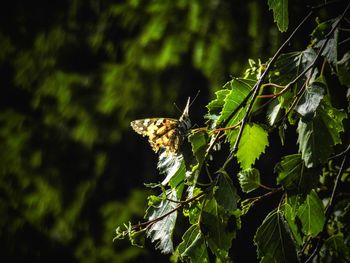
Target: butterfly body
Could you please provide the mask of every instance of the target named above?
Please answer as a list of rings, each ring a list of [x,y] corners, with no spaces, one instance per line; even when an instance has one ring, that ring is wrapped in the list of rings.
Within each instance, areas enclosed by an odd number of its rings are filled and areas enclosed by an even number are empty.
[[[149,118],[137,120],[131,122],[131,126],[135,131],[143,136],[147,136],[150,144],[153,150],[157,153],[160,149],[164,149],[169,154],[176,154],[179,150],[184,138],[188,131],[191,127],[191,124],[188,113],[189,103],[189,98],[187,104],[184,111],[179,120],[175,119],[167,118]]]

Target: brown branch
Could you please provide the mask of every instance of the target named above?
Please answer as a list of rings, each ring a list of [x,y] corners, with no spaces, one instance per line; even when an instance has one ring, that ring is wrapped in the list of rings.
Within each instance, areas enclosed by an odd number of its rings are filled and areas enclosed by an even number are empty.
[[[193,197],[184,201],[178,201],[176,202],[180,202],[178,206],[166,213],[162,215],[157,218],[131,226],[132,230],[138,230],[142,228],[143,227],[147,228],[157,222],[160,221],[165,218],[171,214],[175,212],[185,205],[203,196],[206,192],[204,191]],[[170,200],[173,201],[175,200]]]

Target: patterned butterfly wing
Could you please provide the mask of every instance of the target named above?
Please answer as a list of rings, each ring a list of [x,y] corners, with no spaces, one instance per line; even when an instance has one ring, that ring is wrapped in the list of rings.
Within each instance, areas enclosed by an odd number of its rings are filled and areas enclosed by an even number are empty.
[[[161,147],[165,149],[167,153],[173,153],[171,154],[177,153],[180,145],[181,140],[181,136],[179,129],[179,121],[175,119],[165,118],[151,118],[147,119],[143,119],[137,120],[131,122],[131,126],[135,131],[143,136],[147,136],[150,144],[153,150],[157,153]]]

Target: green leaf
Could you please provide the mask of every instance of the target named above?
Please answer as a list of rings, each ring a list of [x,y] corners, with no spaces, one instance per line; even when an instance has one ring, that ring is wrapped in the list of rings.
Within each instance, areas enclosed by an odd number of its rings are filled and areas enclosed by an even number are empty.
[[[270,82],[278,84],[283,86],[294,80],[302,71],[312,64],[317,55],[313,49],[309,48],[301,52],[293,52],[282,54],[279,57],[275,62],[273,70],[270,72],[269,77]],[[310,71],[296,83],[296,85],[291,88],[280,96],[279,95],[278,100],[281,104],[281,107],[286,109],[290,106],[294,99],[293,98],[298,91],[297,87],[301,87],[308,78],[311,82],[319,72],[315,69],[312,76],[310,76]],[[280,89],[275,88],[274,93],[280,92]]]
[[[284,156],[280,162],[275,166],[275,170],[278,174],[277,180],[277,184],[281,184],[286,190],[299,193],[307,193],[313,188],[317,186],[321,172],[321,170],[317,169],[310,169],[306,168],[300,154],[294,154],[292,155]]]
[[[237,193],[237,191],[231,179],[227,173],[225,172],[221,172],[218,177],[218,181],[217,184],[218,188],[215,192],[215,198],[218,204],[222,206],[225,210],[233,212],[237,209],[237,204],[240,198],[239,197]]]
[[[216,121],[217,121],[219,117],[225,102],[224,100],[227,95],[230,91],[231,90],[227,89],[224,88],[220,90],[216,92],[215,91],[216,97],[217,98],[213,100],[206,106],[208,110],[208,114],[205,117],[210,120],[213,121],[213,127],[217,126],[216,125]]]
[[[142,248],[144,247],[145,243],[145,230],[143,229],[139,231],[130,232],[129,239],[132,245],[135,246]]]
[[[306,122],[301,119],[299,122],[297,130],[299,135],[298,136],[299,150],[302,154],[302,158],[305,162],[306,168],[315,167],[326,162],[331,153],[333,153],[333,145],[341,143],[340,132],[344,131],[342,120],[346,117],[346,113],[336,109],[331,106],[326,98],[320,105],[312,121]]]
[[[302,224],[302,230],[304,234],[310,236],[314,237],[322,231],[325,221],[324,209],[322,201],[319,198],[316,192],[313,189],[307,197],[305,201],[299,208],[297,212],[298,217]]]
[[[206,238],[208,245],[213,253],[224,262],[229,262],[228,251],[231,246],[232,239],[234,238],[236,233],[236,229],[235,216],[225,212],[225,210],[221,207],[213,196],[213,197],[208,200],[207,201],[202,211],[201,218],[201,228]]]
[[[282,105],[280,104],[278,100],[274,100],[269,104],[267,112],[267,118],[270,125],[273,126],[278,119],[278,118],[281,114],[282,109]]]
[[[299,262],[297,257],[296,248],[294,243],[291,237],[290,232],[288,226],[284,220],[282,214],[278,211],[274,210],[268,214],[261,225],[258,229],[254,237],[254,241],[257,247],[258,258],[263,258],[264,256],[265,262],[275,262],[277,263],[281,262],[292,263]],[[266,258],[270,260],[266,261]]]
[[[334,144],[340,144],[341,142],[340,132],[344,132],[343,121],[347,116],[347,115],[343,110],[339,110],[333,107],[330,102],[330,100],[327,95],[320,105],[319,110],[318,108],[317,112],[324,123],[330,136],[331,137]]]
[[[328,40],[323,50],[321,55],[327,58],[328,62],[335,68],[338,60],[337,57],[338,42],[338,38],[339,30],[335,29],[334,33],[330,37],[328,34],[337,23],[339,18],[335,19],[332,19],[328,21],[320,23],[314,30],[311,35],[312,35],[315,48],[321,48],[324,43]]]
[[[296,111],[302,116],[304,120],[311,120],[314,115],[320,103],[324,96],[327,87],[325,83],[322,80],[318,81],[317,80],[313,82],[312,81],[311,85],[306,88],[305,92],[301,98],[298,104],[295,108]]]
[[[343,259],[345,263],[350,261],[350,254],[349,249],[346,245],[343,234],[342,233],[338,233],[329,237],[325,242],[326,247],[330,249],[335,252],[335,258],[339,260],[339,259]],[[334,260],[334,255],[333,258]]]
[[[182,259],[188,259],[193,263],[209,262],[208,254],[204,236],[201,232],[199,227],[196,223],[196,225],[192,225],[185,233],[182,238],[183,241],[180,243],[177,249]]]
[[[259,157],[265,150],[266,146],[268,146],[268,133],[260,125],[253,123],[251,124],[246,124],[243,131],[241,139],[238,146],[238,150],[236,154],[239,163],[242,169],[247,169],[251,167]],[[232,146],[232,141],[231,144]]]
[[[189,142],[191,143],[193,155],[195,156],[197,161],[200,165],[203,163],[206,152],[206,149],[208,140],[208,136],[206,132],[195,132],[197,133],[192,133],[188,138]]]
[[[347,51],[341,60],[337,62],[337,75],[341,84],[347,86],[349,89],[350,87],[350,51]]]
[[[240,79],[237,78],[230,81],[229,83],[231,87],[230,91],[227,95],[224,100],[225,103],[222,110],[219,118],[217,122],[218,125],[224,121],[228,121],[226,126],[231,126],[237,124],[243,117],[245,113],[245,109],[246,105],[244,105],[240,108],[241,104],[246,98],[250,92],[251,88],[255,85],[256,80]]]
[[[152,242],[156,242],[156,248],[160,250],[164,254],[173,253],[173,244],[172,237],[175,226],[177,215],[177,210],[162,219],[156,222],[149,227],[146,232],[147,236],[151,238]],[[153,220],[162,216],[173,210],[177,205],[177,203],[167,200],[163,200],[159,205],[155,207],[153,206],[149,207],[146,212],[146,218],[149,220]],[[177,200],[177,194],[175,190],[167,190],[167,197],[172,200]]]
[[[173,176],[171,178],[169,181],[169,186],[170,184],[171,188],[178,188],[183,181],[184,181],[186,172],[185,162],[182,159],[180,166]],[[183,184],[182,185],[183,187]],[[179,198],[179,195],[178,196]]]
[[[268,0],[269,10],[273,9],[274,20],[277,24],[278,27],[281,32],[283,32],[287,31],[288,27],[289,20],[288,17],[288,0]]]
[[[298,207],[296,208],[290,205],[288,201],[283,207],[284,218],[285,218],[292,233],[297,245],[302,245],[302,238],[299,231],[296,221],[297,216],[296,213]]]
[[[254,200],[252,199],[248,199],[250,198],[243,200],[241,203],[241,209],[242,215],[243,215],[247,214],[249,210],[252,206],[254,202]]]
[[[259,170],[258,170],[254,168],[250,168],[240,172],[238,175],[239,182],[243,192],[249,193],[250,192],[260,187],[260,175]]]

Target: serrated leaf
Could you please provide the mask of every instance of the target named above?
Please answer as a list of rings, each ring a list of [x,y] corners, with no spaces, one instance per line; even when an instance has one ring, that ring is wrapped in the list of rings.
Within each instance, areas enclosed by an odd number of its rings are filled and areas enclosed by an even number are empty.
[[[223,172],[219,174],[219,175],[217,184],[218,188],[215,192],[215,198],[218,204],[222,206],[225,210],[233,212],[237,209],[237,204],[240,198],[239,197],[237,193],[237,191],[231,179],[227,173]]]
[[[241,202],[241,207],[242,215],[243,215],[247,214],[249,210],[252,206],[254,202],[254,200],[252,199],[246,199]]]
[[[173,244],[172,237],[176,221],[177,215],[177,210],[167,216],[161,220],[154,223],[148,228],[146,233],[147,237],[151,238],[152,242],[156,242],[156,248],[160,250],[164,254],[173,253]],[[166,214],[175,208],[178,204],[174,202],[168,200],[164,200],[156,207],[152,206],[147,209],[145,217],[149,220],[153,220],[162,216]],[[177,194],[175,190],[167,190],[167,197],[171,200],[177,200]]]
[[[217,98],[213,100],[206,106],[208,110],[208,114],[206,116],[207,119],[212,120],[215,122],[219,118],[220,112],[221,112],[225,102],[224,101],[225,98],[230,91],[231,90],[227,89],[223,88],[223,89],[216,92],[215,91],[216,97]]]
[[[251,167],[259,157],[265,150],[266,146],[268,146],[268,133],[258,124],[253,123],[251,124],[246,124],[243,131],[241,139],[239,143],[238,148],[236,155],[242,169],[247,169]],[[232,146],[232,141],[231,144]]]
[[[160,173],[165,175],[165,179],[162,181],[162,185],[166,185],[172,178],[172,177],[176,175],[184,162],[183,155],[168,155],[166,151],[162,151],[159,156],[157,167],[160,172]]]
[[[323,204],[314,190],[313,189],[307,197],[305,201],[299,208],[297,212],[298,217],[302,224],[302,230],[304,234],[310,236],[314,237],[322,231],[325,221],[325,217]]]
[[[328,35],[334,26],[335,27],[338,22],[339,17],[338,19],[334,19],[318,24],[317,26],[312,33],[313,40],[316,49],[317,48],[321,48],[325,41],[329,40],[328,41],[325,46],[323,50],[321,55],[327,58],[328,62],[334,67],[336,67],[337,61],[338,38],[339,30],[335,29],[333,34],[330,36]]]
[[[277,180],[277,184],[281,184],[286,190],[299,193],[307,193],[313,188],[317,186],[321,172],[321,170],[317,169],[310,169],[306,168],[300,154],[294,154],[292,155],[284,156],[281,161],[275,166],[275,170],[278,174]]]
[[[305,162],[306,167],[316,167],[326,162],[331,153],[333,153],[333,145],[341,143],[340,132],[344,131],[342,120],[346,117],[346,113],[336,109],[331,106],[327,99],[322,101],[318,109],[314,118],[310,121],[306,122],[301,119],[299,122],[297,130],[298,132],[298,138],[299,150],[302,154],[302,158]]]
[[[270,125],[273,126],[280,115],[280,114],[282,110],[282,106],[279,102],[278,100],[274,100],[269,104],[267,112],[267,118]]]
[[[237,124],[243,117],[245,113],[245,104],[240,108],[242,102],[245,100],[256,81],[255,80],[241,79],[234,79],[229,82],[231,87],[230,92],[226,96],[224,100],[225,103],[222,110],[219,119],[216,121],[219,126],[223,121],[227,121],[227,126],[231,126]]]
[[[250,192],[260,187],[260,171],[254,168],[250,168],[239,172],[238,176],[239,182],[243,192],[249,193]]]
[[[206,152],[206,149],[208,141],[208,136],[206,132],[198,132],[191,134],[188,138],[189,142],[191,143],[193,155],[194,155],[198,163],[201,164],[203,163]]]
[[[312,82],[311,85],[306,88],[305,93],[304,93],[295,109],[303,118],[305,121],[312,119],[320,103],[324,96],[326,89],[326,84],[322,81],[317,81]]]
[[[326,96],[325,98],[320,105],[319,110],[318,108],[317,112],[324,123],[332,139],[334,144],[340,144],[341,140],[340,133],[344,132],[343,121],[343,120],[347,118],[347,114],[342,110],[339,110],[333,107],[330,102],[330,99]]]
[[[283,32],[287,31],[289,22],[288,15],[288,0],[268,0],[269,10],[273,10],[274,21],[276,22],[278,27],[281,32]]]
[[[264,257],[269,259],[268,263],[269,262],[279,262],[292,263],[299,262],[297,257],[296,248],[290,234],[290,231],[280,212],[274,210],[268,214],[261,225],[258,229],[254,237],[254,241],[257,247],[258,258],[262,258]]]
[[[271,83],[275,83],[283,86],[286,85],[292,81],[305,69],[312,64],[317,55],[313,49],[310,48],[300,52],[293,52],[282,54],[279,57],[276,61],[272,70],[269,75],[269,79]],[[313,81],[318,72],[317,70],[314,70],[312,76],[310,76],[310,71],[305,74],[305,77],[300,78],[296,85],[278,97],[278,101],[280,102],[282,108],[289,108],[298,89],[294,87],[301,87],[307,78],[309,81]],[[275,88],[274,93],[280,92],[280,89]]]
[[[199,226],[196,224],[197,225],[192,225],[185,233],[182,238],[183,241],[179,244],[178,249],[181,258],[190,260],[190,262],[194,263],[209,262],[208,254],[204,236],[203,235],[200,230]]]

